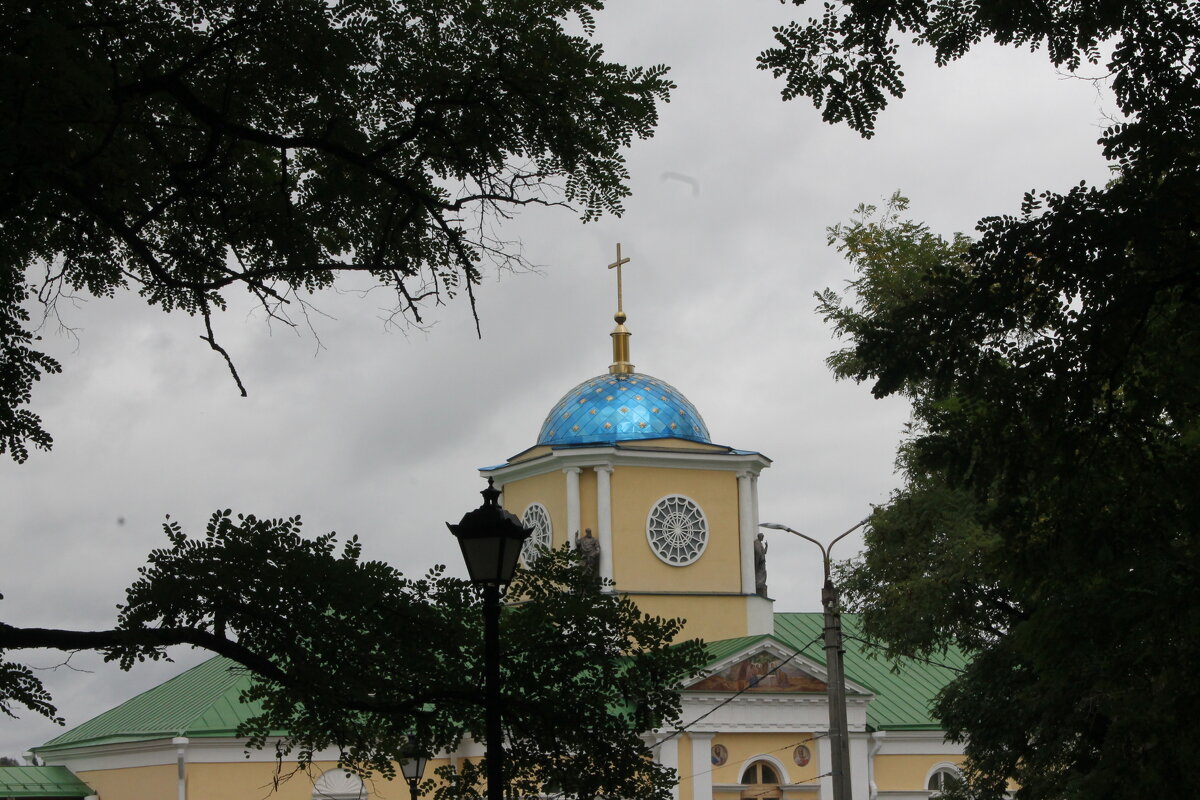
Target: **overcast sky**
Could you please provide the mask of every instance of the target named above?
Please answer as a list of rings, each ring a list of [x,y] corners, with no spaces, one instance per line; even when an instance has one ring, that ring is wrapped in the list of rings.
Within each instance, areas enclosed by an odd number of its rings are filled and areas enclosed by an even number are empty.
[[[637,143],[628,154],[633,193],[624,216],[582,225],[569,210],[534,210],[497,231],[521,242],[538,273],[489,275],[477,294],[484,337],[477,340],[465,299],[432,311],[427,330],[388,329],[384,296],[321,295],[314,335],[270,326],[245,303],[218,319],[218,333],[238,364],[251,396],[240,398],[222,361],[200,341],[197,320],[151,310],[134,297],[91,301],[63,313],[79,339],[45,331],[65,370],[36,386],[35,408],[57,441],[51,454],[35,453],[25,465],[0,462],[0,618],[15,625],[106,628],[148,551],[165,543],[159,524],[168,513],[195,534],[218,507],[265,516],[302,514],[310,535],[333,530],[362,537],[366,553],[416,575],[441,562],[466,575],[445,524],[479,503],[477,467],[497,463],[533,444],[545,415],[563,393],[608,366],[615,288],[611,270],[616,241],[630,259],[624,282],[634,364],[680,389],[700,409],[715,442],[762,452],[775,461],[760,479],[761,516],[828,540],[861,519],[896,486],[892,459],[908,413],[901,400],[873,401],[866,386],[834,382],[823,361],[836,344],[814,309],[813,292],[848,281],[849,267],[825,242],[825,227],[847,219],[859,202],[878,202],[900,188],[912,199],[912,214],[940,232],[970,231],[982,215],[1017,212],[1023,191],[1107,180],[1096,140],[1111,105],[1090,83],[1057,75],[1043,54],[983,47],[948,68],[936,69],[929,50],[903,49],[908,95],[881,115],[874,140],[823,123],[808,101],[781,102],[780,83],[755,68],[755,57],[794,9],[770,0],[616,2],[598,18],[597,36],[611,58],[629,64],[670,64],[677,88],[652,140]],[[68,668],[41,672],[71,727],[199,661],[204,655],[181,650],[175,664],[137,666],[129,675],[82,654]],[[769,540],[768,581],[778,611],[819,608],[819,564],[814,547],[781,532]],[[27,714],[15,721],[0,717],[0,754],[16,755],[62,730]],[[47,668],[62,659],[36,652],[28,661]],[[834,555],[851,556],[862,541],[848,538]]]

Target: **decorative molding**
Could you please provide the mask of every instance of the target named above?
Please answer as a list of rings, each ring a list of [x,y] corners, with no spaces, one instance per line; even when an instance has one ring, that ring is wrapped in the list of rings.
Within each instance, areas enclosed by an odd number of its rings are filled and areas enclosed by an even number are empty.
[[[770,459],[758,453],[737,453],[678,451],[662,451],[625,448],[617,446],[563,448],[526,461],[480,469],[479,474],[485,478],[491,476],[500,484],[538,475],[558,469],[595,467],[598,463],[608,466],[640,466],[714,470],[738,472],[746,471],[755,476],[771,464]]]
[[[904,731],[889,730],[875,732],[874,738],[878,744],[878,755],[965,755],[965,747],[964,743],[954,743],[946,741],[944,732],[939,730]]]

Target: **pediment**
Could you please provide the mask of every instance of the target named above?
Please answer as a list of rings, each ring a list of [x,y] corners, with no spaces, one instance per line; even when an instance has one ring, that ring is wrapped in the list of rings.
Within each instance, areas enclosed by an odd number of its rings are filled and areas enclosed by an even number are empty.
[[[822,693],[827,691],[823,668],[790,650],[768,642],[715,664],[703,677],[684,687],[684,691],[709,692],[770,693]]]

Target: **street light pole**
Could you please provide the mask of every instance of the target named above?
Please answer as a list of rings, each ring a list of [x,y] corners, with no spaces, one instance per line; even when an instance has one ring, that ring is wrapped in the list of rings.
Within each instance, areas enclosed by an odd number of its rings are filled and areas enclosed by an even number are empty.
[[[845,693],[844,652],[838,595],[832,581],[830,552],[834,544],[866,524],[869,519],[864,519],[835,538],[827,545],[785,525],[774,523],[761,523],[759,527],[786,531],[814,544],[821,550],[823,561],[824,584],[822,588],[822,604],[824,612],[824,646],[826,655],[827,685],[832,762],[831,775],[834,800],[851,800],[851,784],[848,725]]]
[[[484,626],[485,728],[487,773],[487,800],[502,800],[504,795],[499,620],[504,587],[511,581],[523,543],[532,531],[523,526],[518,518],[497,503],[501,494],[489,477],[488,488],[482,491],[484,502],[482,506],[467,513],[458,525],[446,524],[459,542],[472,583],[482,586]]]
[[[488,800],[503,800],[503,759],[500,681],[500,652],[499,627],[501,588],[497,582],[483,585],[485,706],[486,716],[485,723]]]

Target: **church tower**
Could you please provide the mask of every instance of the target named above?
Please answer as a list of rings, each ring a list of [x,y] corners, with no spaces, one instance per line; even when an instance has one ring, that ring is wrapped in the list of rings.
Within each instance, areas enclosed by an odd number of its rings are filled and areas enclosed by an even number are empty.
[[[562,396],[547,415],[535,444],[502,464],[480,470],[502,489],[503,505],[534,530],[522,555],[530,563],[540,550],[583,541],[583,550],[599,553],[598,573],[649,614],[687,619],[683,635],[712,641],[773,632],[772,602],[756,584],[755,543],[758,526],[757,478],[771,461],[760,453],[714,444],[701,415],[682,393],[661,379],[636,371],[630,360],[630,336],[622,306],[621,268],[626,262],[617,245],[617,259],[618,305],[612,337],[613,361],[607,372],[582,382]]]

